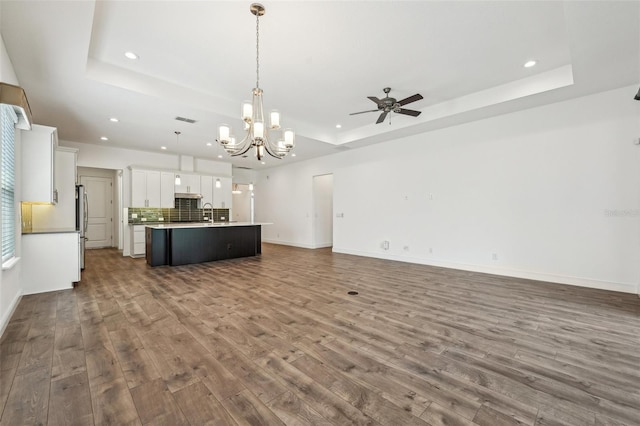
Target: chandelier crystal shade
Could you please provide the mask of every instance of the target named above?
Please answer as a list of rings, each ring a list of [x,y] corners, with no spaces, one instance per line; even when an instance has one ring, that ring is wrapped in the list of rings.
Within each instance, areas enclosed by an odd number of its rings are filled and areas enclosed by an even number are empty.
[[[266,122],[263,105],[263,91],[259,86],[259,17],[265,14],[265,7],[258,3],[253,3],[250,7],[251,13],[256,16],[256,86],[252,92],[252,101],[243,101],[241,109],[241,117],[244,123],[245,137],[237,143],[229,125],[223,124],[219,126],[218,141],[231,156],[245,155],[251,148],[255,148],[256,157],[259,161],[267,154],[278,159],[285,157],[295,146],[295,135],[292,129],[285,129],[281,131],[279,111],[274,110],[269,113],[269,123]]]

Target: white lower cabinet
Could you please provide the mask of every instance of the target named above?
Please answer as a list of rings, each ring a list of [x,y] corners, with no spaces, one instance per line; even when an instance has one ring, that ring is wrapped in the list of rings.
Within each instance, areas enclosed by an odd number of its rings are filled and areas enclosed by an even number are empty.
[[[23,294],[32,294],[73,288],[73,282],[80,282],[79,232],[63,232],[61,233],[39,233],[22,235],[21,262],[21,281],[23,288]]]
[[[131,239],[130,237],[131,245],[131,257],[140,257],[145,256],[145,225],[130,225],[131,231]]]

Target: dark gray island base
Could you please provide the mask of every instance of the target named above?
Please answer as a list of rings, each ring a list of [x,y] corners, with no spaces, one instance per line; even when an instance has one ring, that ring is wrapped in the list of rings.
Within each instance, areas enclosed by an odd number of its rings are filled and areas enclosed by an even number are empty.
[[[146,262],[151,266],[169,265],[173,266],[206,262],[243,257],[254,256],[261,253],[261,224],[236,223],[230,224],[167,225],[147,226],[145,230],[146,254]]]

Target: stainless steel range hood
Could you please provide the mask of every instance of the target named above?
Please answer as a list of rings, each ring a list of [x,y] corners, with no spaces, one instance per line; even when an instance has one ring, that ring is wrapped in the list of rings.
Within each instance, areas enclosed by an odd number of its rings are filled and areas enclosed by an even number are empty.
[[[24,90],[20,87],[6,83],[0,82],[0,104],[4,104],[12,106],[18,117],[18,122],[16,125],[17,128],[25,130],[31,130],[31,126],[33,122],[31,110]]]
[[[202,194],[190,193],[175,193],[175,197],[173,198],[180,199],[199,199],[203,198]]]

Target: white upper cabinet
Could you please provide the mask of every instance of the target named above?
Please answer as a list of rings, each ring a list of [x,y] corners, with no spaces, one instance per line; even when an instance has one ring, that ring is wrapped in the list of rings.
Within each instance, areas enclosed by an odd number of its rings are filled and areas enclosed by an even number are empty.
[[[31,131],[22,131],[20,144],[22,149],[21,155],[22,169],[22,201],[29,202],[48,203],[57,204],[57,192],[55,184],[55,153],[58,143],[57,129],[52,127],[33,125]]]
[[[226,177],[218,177],[220,178],[213,177],[213,193],[214,191],[213,200],[213,204],[215,208],[222,208],[231,209],[232,205],[232,178]],[[217,188],[216,182],[219,178],[220,184]],[[225,218],[228,220],[230,218]]]
[[[201,175],[200,178],[201,184],[202,204],[200,205],[204,206],[207,202],[213,205],[214,201],[214,176]]]
[[[146,171],[142,170],[131,170],[131,203],[130,207],[147,207],[146,179]]]
[[[211,203],[214,208],[225,208],[230,209],[232,200],[231,188],[232,184],[232,179],[227,177],[220,177],[204,175],[201,178],[201,182],[202,206],[206,203]]]
[[[180,175],[180,184],[175,186],[175,193],[181,193],[200,194],[201,189],[200,184],[200,175],[184,173],[176,173],[176,176]]]
[[[160,188],[161,192],[160,197],[161,204],[160,207],[165,208],[171,208],[175,207],[175,193],[174,189],[175,181],[175,177],[174,173],[170,172],[161,172],[161,177]]]
[[[151,170],[131,169],[131,207],[174,208],[174,173],[170,172],[163,172]]]
[[[146,207],[161,207],[161,173],[158,171],[146,171],[146,189],[147,203]]]

